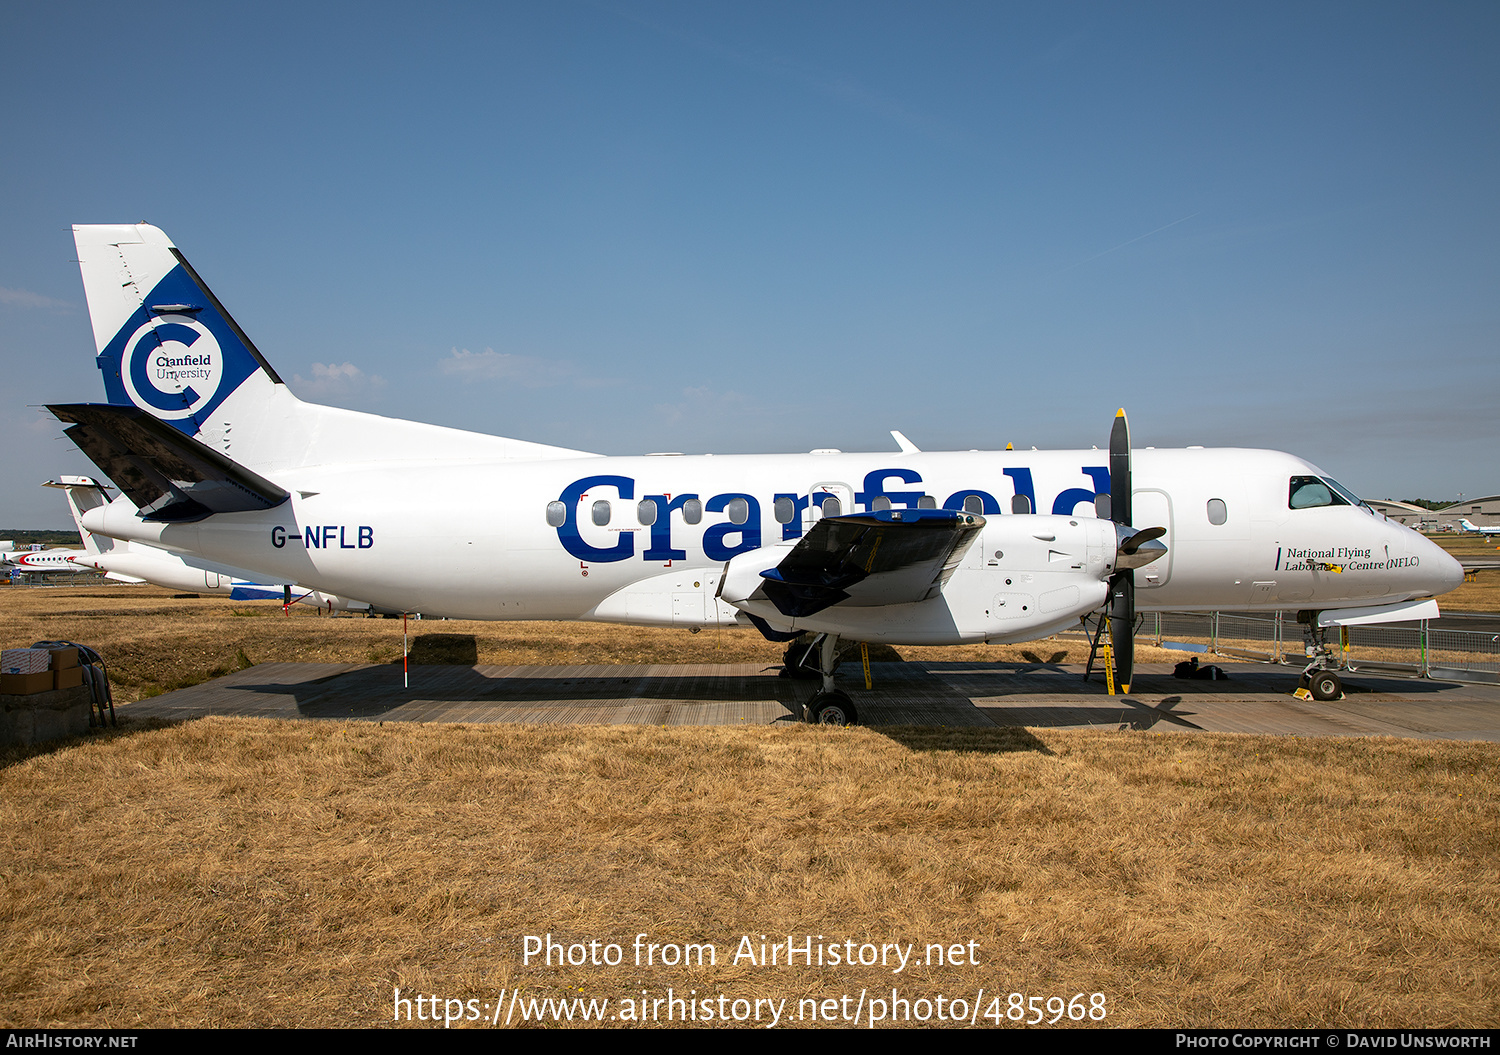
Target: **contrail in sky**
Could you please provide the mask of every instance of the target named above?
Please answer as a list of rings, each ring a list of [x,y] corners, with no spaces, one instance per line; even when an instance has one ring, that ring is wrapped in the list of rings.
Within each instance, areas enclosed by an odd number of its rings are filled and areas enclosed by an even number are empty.
[[[1155,235],[1170,228],[1195,217],[1201,213],[1193,213],[1142,235],[1121,243],[1087,258],[1066,266],[1053,274],[1060,274],[1071,269],[1093,261],[1118,250]]]

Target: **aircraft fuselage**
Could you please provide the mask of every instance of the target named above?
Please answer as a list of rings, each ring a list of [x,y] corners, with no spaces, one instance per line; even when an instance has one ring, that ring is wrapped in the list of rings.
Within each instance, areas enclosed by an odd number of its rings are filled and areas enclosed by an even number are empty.
[[[476,619],[599,619],[648,625],[708,626],[734,623],[738,611],[719,595],[725,567],[739,557],[801,538],[831,496],[843,514],[924,505],[978,511],[987,525],[944,591],[940,618],[885,619],[866,634],[873,641],[1029,640],[1041,626],[1031,605],[1023,623],[1012,622],[1025,600],[1070,587],[1037,579],[1056,568],[1099,581],[1113,549],[1084,536],[1045,543],[1036,535],[1084,530],[1096,523],[1095,497],[1109,492],[1108,456],[1094,450],[745,456],[592,457],[549,461],[297,468],[277,476],[293,496],[279,507],[185,524],[145,524],[123,501],[87,514],[87,529],[147,542],[337,593],[366,597],[381,607]],[[1440,548],[1414,531],[1349,503],[1292,509],[1288,496],[1290,480],[1324,475],[1302,459],[1272,451],[1236,449],[1136,450],[1133,522],[1139,527],[1165,526],[1167,555],[1136,573],[1138,607],[1144,610],[1316,608],[1394,602],[1441,593],[1461,581],[1461,570]],[[1037,515],[1013,513],[1019,495]],[[1071,607],[1058,624],[1077,620]]]

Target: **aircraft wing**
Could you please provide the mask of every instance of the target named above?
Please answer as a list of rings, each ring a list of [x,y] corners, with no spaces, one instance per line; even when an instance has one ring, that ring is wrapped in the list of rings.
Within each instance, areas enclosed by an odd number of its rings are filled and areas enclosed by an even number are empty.
[[[289,498],[287,491],[135,406],[110,404],[48,405],[48,409],[61,421],[75,423],[64,433],[123,491],[146,521],[193,522],[217,513],[257,510],[275,507]]]
[[[762,581],[757,590],[786,617],[805,617],[842,602],[855,606],[879,606],[919,602],[939,592],[985,524],[983,516],[952,510],[901,509],[821,518],[775,567],[759,572]]]

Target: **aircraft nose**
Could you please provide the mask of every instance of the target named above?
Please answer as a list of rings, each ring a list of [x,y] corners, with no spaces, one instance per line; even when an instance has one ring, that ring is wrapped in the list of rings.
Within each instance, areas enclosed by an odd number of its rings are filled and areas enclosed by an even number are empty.
[[[1424,536],[1413,533],[1415,537],[1409,540],[1409,551],[1420,557],[1420,565],[1432,581],[1432,591],[1435,597],[1457,588],[1464,581],[1464,571],[1461,563],[1439,545]]]

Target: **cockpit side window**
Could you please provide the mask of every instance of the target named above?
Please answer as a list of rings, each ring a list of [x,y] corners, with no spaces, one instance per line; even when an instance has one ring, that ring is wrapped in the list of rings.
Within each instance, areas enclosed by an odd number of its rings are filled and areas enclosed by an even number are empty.
[[[1289,496],[1289,508],[1299,509],[1348,504],[1346,500],[1340,496],[1321,479],[1313,476],[1295,476],[1290,479]]]
[[[1289,508],[1296,509],[1346,505],[1354,506],[1374,516],[1374,511],[1364,502],[1336,481],[1328,477],[1302,476],[1292,476],[1289,483]]]

